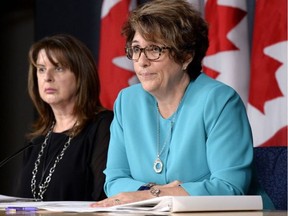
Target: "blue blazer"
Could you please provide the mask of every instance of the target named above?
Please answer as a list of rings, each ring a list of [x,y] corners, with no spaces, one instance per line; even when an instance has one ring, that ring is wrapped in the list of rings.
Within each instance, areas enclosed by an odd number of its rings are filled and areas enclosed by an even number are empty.
[[[251,178],[251,169],[253,157],[253,147],[251,130],[247,116],[245,107],[238,94],[230,87],[209,77],[202,73],[196,80],[190,82],[176,113],[167,119],[162,118],[157,111],[157,104],[155,98],[143,89],[140,83],[124,89],[120,92],[114,106],[114,118],[111,125],[111,136],[108,153],[107,169],[103,172],[106,174],[105,191],[108,196],[116,195],[121,192],[136,191],[142,185],[149,182],[154,182],[158,184],[166,184],[178,179],[182,182],[181,186],[191,195],[242,195],[247,193]],[[160,157],[163,162],[163,170],[159,175],[154,171],[153,164],[157,156],[157,137],[160,133],[159,149],[164,148]],[[175,121],[170,137],[169,132],[173,117]],[[159,123],[161,128],[156,129]],[[164,146],[165,140],[168,140]]]

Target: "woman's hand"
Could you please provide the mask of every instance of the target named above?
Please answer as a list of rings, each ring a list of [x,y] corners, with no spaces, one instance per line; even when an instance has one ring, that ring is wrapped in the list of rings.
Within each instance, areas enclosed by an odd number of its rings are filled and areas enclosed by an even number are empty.
[[[159,188],[164,187],[177,187],[181,185],[179,184],[183,183],[177,180],[174,181],[164,185],[160,185],[159,184]],[[158,185],[156,186],[154,187],[158,187]]]
[[[144,200],[149,199],[153,197],[150,193],[148,189],[147,191],[143,191],[127,192],[120,193],[116,195],[97,202],[92,204],[91,207],[110,207],[112,206],[125,204],[135,202]]]
[[[130,203],[144,200],[154,198],[156,197],[152,195],[149,190],[143,190],[145,191],[126,192],[120,193],[114,196],[105,199],[101,201],[96,202],[91,205],[91,207],[108,207]],[[159,196],[188,196],[189,194],[180,186],[181,182],[177,180],[168,184],[162,185],[158,185],[152,186],[161,190]]]

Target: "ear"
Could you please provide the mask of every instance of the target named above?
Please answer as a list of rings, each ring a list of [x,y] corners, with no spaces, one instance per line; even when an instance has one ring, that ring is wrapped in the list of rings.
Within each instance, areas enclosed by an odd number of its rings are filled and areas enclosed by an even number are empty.
[[[194,56],[195,55],[189,54],[186,59],[184,63],[183,62],[182,70],[186,70],[189,64],[192,62]]]

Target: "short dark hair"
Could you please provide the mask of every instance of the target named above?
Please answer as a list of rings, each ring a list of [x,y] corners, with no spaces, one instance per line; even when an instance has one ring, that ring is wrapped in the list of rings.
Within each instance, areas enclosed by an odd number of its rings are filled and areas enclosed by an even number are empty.
[[[186,61],[188,56],[193,56],[193,60],[188,66],[187,71],[191,80],[199,75],[202,69],[202,61],[205,55],[209,45],[208,34],[208,26],[206,22],[202,17],[200,12],[195,9],[191,4],[184,0],[153,0],[141,5],[130,13],[127,21],[122,28],[122,33],[126,38],[126,45],[130,46],[136,31],[138,31],[145,40],[161,43],[172,48],[171,54],[175,62],[182,63]]]

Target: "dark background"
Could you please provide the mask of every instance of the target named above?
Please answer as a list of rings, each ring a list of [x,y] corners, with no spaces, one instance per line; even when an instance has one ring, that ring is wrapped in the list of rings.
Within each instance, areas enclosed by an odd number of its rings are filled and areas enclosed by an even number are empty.
[[[99,32],[102,0],[86,0],[84,1],[73,0],[2,0],[0,11],[0,45],[1,49],[0,60],[0,71],[1,75],[0,96],[1,105],[0,118],[0,162],[24,146],[25,134],[28,130],[36,114],[35,113],[27,91],[28,51],[33,42],[38,40],[46,36],[57,33],[68,33],[75,36],[86,44],[90,49],[95,57],[95,61],[98,62]],[[15,186],[20,167],[21,155],[19,155],[0,168],[0,194],[9,195],[14,195]],[[145,0],[141,0],[139,3],[145,2]]]
[[[76,0],[2,0],[0,11],[0,45],[1,49],[0,53],[0,99],[1,103],[0,118],[0,161],[1,161],[21,148],[24,144],[25,134],[28,130],[35,116],[35,113],[27,92],[27,73],[28,69],[27,58],[28,51],[33,42],[45,36],[57,33],[68,33],[73,35],[84,42],[92,51],[97,63],[98,60],[99,32],[102,0],[86,0],[82,1]],[[0,168],[0,194],[9,195],[15,195],[14,191],[20,167],[21,155],[19,155]],[[253,13],[254,5],[255,0],[247,0],[248,6],[248,15]],[[139,0],[138,3],[142,3],[148,0]],[[250,24],[253,16],[250,16]]]
[[[90,48],[94,55],[96,60],[98,59],[97,52],[98,49],[100,16],[102,1],[88,0],[83,1],[73,0],[4,0],[4,6],[1,6],[0,13],[0,22],[1,30],[0,39],[1,54],[0,63],[1,81],[0,98],[1,102],[0,123],[0,161],[20,149],[24,144],[25,134],[28,130],[35,116],[34,110],[27,91],[27,80],[28,64],[27,57],[28,51],[33,42],[45,36],[56,33],[69,33],[75,36],[81,40]],[[0,194],[13,195],[22,157],[20,154],[0,169]]]

